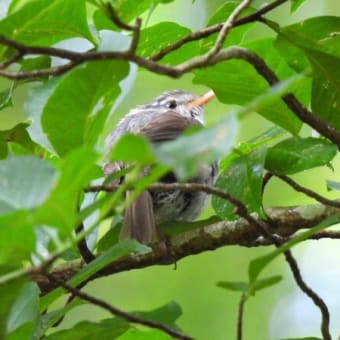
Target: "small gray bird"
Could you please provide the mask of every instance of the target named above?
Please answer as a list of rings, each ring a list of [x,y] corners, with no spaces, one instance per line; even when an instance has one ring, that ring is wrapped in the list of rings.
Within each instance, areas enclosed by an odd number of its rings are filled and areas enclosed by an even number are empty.
[[[144,135],[154,144],[172,140],[182,134],[185,129],[191,126],[204,126],[203,106],[215,97],[212,90],[201,96],[196,96],[191,93],[180,90],[173,90],[162,94],[149,103],[131,110],[118,124],[116,128],[107,138],[107,147],[109,151],[121,135],[127,132]],[[149,244],[160,239],[162,235],[157,227],[161,223],[177,221],[192,221],[197,218],[208,202],[208,194],[201,192],[183,192],[179,190],[167,191],[168,192],[146,190],[127,208],[120,234],[120,239],[128,239],[133,238],[144,244]],[[196,175],[187,182],[212,185],[217,174],[217,163],[200,165]],[[120,162],[104,164],[104,175],[108,176],[124,168],[124,164]],[[168,172],[160,181],[166,183],[179,182],[173,172]]]

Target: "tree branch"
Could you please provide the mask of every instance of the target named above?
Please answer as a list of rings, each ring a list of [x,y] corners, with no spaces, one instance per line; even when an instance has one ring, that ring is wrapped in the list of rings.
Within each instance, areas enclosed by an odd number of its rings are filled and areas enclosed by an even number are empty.
[[[243,323],[244,309],[245,303],[247,299],[247,297],[244,292],[243,294],[242,292],[238,306],[237,323],[237,335],[236,339],[238,340],[242,340],[243,327]]]
[[[229,16],[228,18],[222,26],[219,32],[218,36],[214,45],[210,50],[207,55],[207,59],[209,59],[213,57],[222,49],[223,45],[224,42],[229,32],[233,27],[238,17],[246,8],[250,6],[252,0],[243,0],[234,10]]]
[[[289,177],[284,175],[274,175],[277,177],[287,184],[292,187],[295,191],[304,193],[306,195],[325,205],[334,206],[332,207],[340,208],[340,202],[328,199],[311,190],[307,188],[302,186]]]
[[[254,53],[243,48],[234,46],[220,51],[211,57],[208,53],[204,55],[195,57],[174,67],[166,65],[159,64],[150,59],[146,59],[135,54],[131,54],[130,50],[124,51],[89,52],[81,53],[62,49],[46,47],[34,47],[24,45],[0,36],[0,43],[14,48],[20,53],[24,55],[29,54],[38,54],[56,56],[71,60],[68,64],[49,69],[37,70],[29,72],[21,72],[13,73],[0,68],[0,75],[12,79],[20,79],[35,78],[48,75],[59,75],[86,61],[103,60],[124,60],[132,62],[155,73],[177,78],[194,69],[201,68],[214,65],[223,61],[234,59],[241,59],[246,61],[253,66],[256,70],[271,86],[280,82],[275,74],[266,64],[264,60]],[[320,118],[314,115],[299,102],[293,94],[287,94],[281,98],[291,110],[299,119],[307,124],[334,143],[340,146],[340,135],[339,131],[320,120]]]
[[[187,43],[193,41],[202,39],[220,31],[224,23],[219,23],[214,25],[213,25],[195,32],[191,33],[187,35],[170,45],[162,49],[158,52],[151,56],[150,59],[154,61],[158,61],[168,54],[178,49]],[[251,14],[238,19],[235,21],[233,27],[235,27],[256,21],[261,21],[261,16],[274,9],[289,0],[276,0],[271,3],[264,6],[258,10]]]
[[[163,252],[156,250],[150,253],[142,255],[137,255],[125,257],[111,264],[102,271],[97,276],[105,276],[124,271],[143,268],[154,265],[168,265],[177,262],[181,259],[191,255],[198,254],[207,251],[214,250],[227,245],[239,245],[249,247],[256,245],[263,245],[263,243],[256,243],[260,236],[253,226],[242,218],[235,221],[223,221],[211,223],[206,222],[204,228],[198,228],[186,231],[180,234],[169,237],[168,248],[168,252],[165,256]],[[301,229],[313,227],[329,216],[340,213],[340,209],[319,204],[281,208],[279,207],[266,209],[266,213],[270,219],[271,223],[271,231],[283,237],[288,237]],[[83,261],[76,260],[76,261],[58,265],[50,273],[63,281],[67,281],[81,269],[86,265]],[[57,287],[56,283],[47,279],[36,271],[32,271],[32,279],[38,283],[43,295]],[[327,234],[320,234],[321,237],[333,237],[328,230]],[[273,243],[266,239],[265,246]],[[339,233],[334,233],[335,238],[339,238]],[[257,219],[256,215],[252,215]]]

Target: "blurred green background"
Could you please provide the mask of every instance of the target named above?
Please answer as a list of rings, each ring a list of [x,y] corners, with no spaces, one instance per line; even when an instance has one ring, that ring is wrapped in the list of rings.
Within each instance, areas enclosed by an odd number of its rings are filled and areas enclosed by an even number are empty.
[[[173,266],[156,266],[141,270],[135,270],[100,279],[88,285],[85,290],[125,310],[150,310],[174,300],[182,306],[183,314],[177,322],[183,330],[198,339],[234,339],[236,332],[236,318],[239,295],[216,287],[216,282],[224,280],[246,280],[248,262],[262,253],[268,252],[269,248],[249,249],[235,246],[231,246],[186,258],[177,263],[177,269]],[[298,291],[282,258],[280,258],[269,267],[264,276],[283,274],[285,279],[278,285],[260,292],[245,305],[244,339],[276,339],[286,337],[319,335],[320,316],[317,310],[307,298]],[[336,260],[340,254],[337,241],[309,241],[293,250],[299,261],[304,277],[329,304],[331,315],[331,326],[334,336],[340,335],[340,270]],[[165,90],[174,89],[184,89],[200,94],[208,89],[192,84],[190,74],[175,80],[141,71],[137,75],[133,87],[114,112],[109,121],[106,133],[114,127],[119,118],[136,105],[147,102]],[[208,18],[224,0],[178,0],[170,4],[159,6],[152,14],[148,21],[149,26],[160,21],[174,21],[193,29],[203,27]],[[269,16],[283,25],[298,21],[308,17],[322,15],[340,15],[340,0],[306,0],[293,16],[290,15],[288,3],[276,10]],[[305,204],[312,201],[273,179],[268,186],[265,195],[265,206]],[[338,173],[322,167],[294,177],[301,183],[331,198],[336,198],[336,193],[326,192],[325,178],[339,181]],[[23,106],[27,93],[27,88],[19,88],[14,97],[14,106],[0,111],[0,129],[7,129],[24,119]],[[238,141],[244,141],[259,134],[272,125],[257,114],[245,116],[239,123]],[[98,308],[90,306],[81,306],[68,314],[62,325],[65,329],[83,319],[98,320],[109,316],[106,312]],[[211,123],[228,114],[233,109],[214,100],[206,109],[206,124]],[[271,35],[269,30],[263,27],[249,33],[249,39]],[[0,90],[8,85],[8,81],[0,79]],[[206,210],[204,217],[211,215],[212,210]],[[306,128],[304,133],[311,134],[310,130]],[[265,2],[255,1],[255,5]]]

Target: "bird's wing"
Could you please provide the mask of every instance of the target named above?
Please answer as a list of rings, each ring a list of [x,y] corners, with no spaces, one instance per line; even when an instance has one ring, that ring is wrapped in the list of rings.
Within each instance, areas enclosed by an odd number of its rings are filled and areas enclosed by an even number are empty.
[[[148,138],[152,143],[156,143],[176,139],[184,130],[190,126],[202,126],[197,120],[189,118],[184,117],[177,113],[173,111],[167,111],[169,112],[163,113],[156,117],[151,121],[146,124],[140,129],[140,133]]]

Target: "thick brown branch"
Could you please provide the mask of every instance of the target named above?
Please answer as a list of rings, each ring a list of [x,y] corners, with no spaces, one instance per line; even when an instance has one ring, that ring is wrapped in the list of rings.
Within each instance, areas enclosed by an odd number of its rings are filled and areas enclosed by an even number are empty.
[[[159,64],[149,59],[146,59],[134,54],[131,54],[129,50],[124,52],[114,51],[80,53],[61,49],[40,47],[32,47],[20,44],[4,37],[0,37],[0,43],[12,47],[25,54],[43,54],[56,56],[72,60],[67,64],[59,67],[48,69],[14,73],[4,70],[0,70],[0,75],[12,79],[34,78],[46,75],[54,75],[61,74],[67,71],[81,63],[87,61],[116,59],[130,61],[155,73],[167,75],[176,78],[194,69],[210,66],[227,60],[236,59],[241,59],[246,61],[252,65],[262,77],[266,79],[269,85],[274,85],[280,81],[275,74],[266,64],[264,60],[257,55],[243,48],[237,47],[231,47],[220,51],[212,57],[208,54],[195,57],[174,67],[166,65]],[[287,94],[282,98],[286,104],[295,114],[302,121],[311,126],[322,135],[329,139],[334,143],[340,146],[340,133],[335,129],[322,121],[303,106],[293,94]]]
[[[168,253],[154,251],[154,252],[143,255],[125,257],[118,261],[108,266],[99,276],[104,276],[113,274],[118,272],[147,267],[153,265],[166,265],[175,263],[184,257],[219,248],[228,245],[254,246],[259,237],[258,231],[244,219],[240,219],[236,221],[224,221],[212,223],[207,222],[207,225],[202,228],[198,228],[187,231],[169,238]],[[275,208],[266,209],[266,212],[270,219],[271,223],[271,230],[282,237],[286,237],[293,234],[300,229],[313,227],[329,216],[340,212],[340,209],[335,208],[318,204],[297,207]],[[87,264],[82,261],[76,261],[59,265],[52,270],[52,274],[64,281],[68,280]],[[35,272],[32,277],[39,285],[44,295],[56,287],[55,282],[46,279],[46,277]],[[265,245],[273,243],[266,241]],[[328,236],[332,237],[331,233]]]

